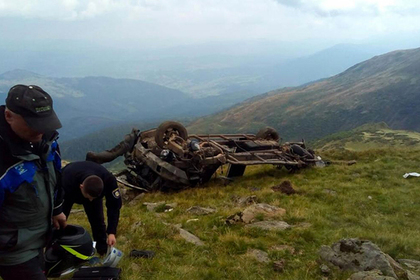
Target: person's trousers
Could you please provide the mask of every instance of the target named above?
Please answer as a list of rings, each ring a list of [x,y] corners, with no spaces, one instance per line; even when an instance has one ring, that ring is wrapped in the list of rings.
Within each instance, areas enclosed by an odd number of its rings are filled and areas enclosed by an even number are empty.
[[[92,231],[93,239],[97,242],[96,247],[97,252],[101,255],[105,254],[107,251],[107,242],[106,226],[104,221],[103,204],[103,200],[99,198],[92,201],[88,201],[83,203],[84,209],[90,223]],[[70,211],[74,203],[74,202],[65,200],[63,206],[63,212],[66,216],[68,218],[70,214]]]
[[[16,265],[6,266],[0,265],[0,276],[5,280],[45,280],[47,279],[43,271],[43,254],[41,253],[36,257],[30,260],[21,264]]]

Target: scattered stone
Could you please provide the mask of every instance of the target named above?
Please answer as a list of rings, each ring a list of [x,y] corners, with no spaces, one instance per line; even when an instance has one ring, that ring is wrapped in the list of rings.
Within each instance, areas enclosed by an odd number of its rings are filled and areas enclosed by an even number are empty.
[[[230,225],[235,224],[241,222],[242,222],[242,212],[238,212],[240,213],[237,213],[228,217],[225,221],[226,224]]]
[[[348,161],[347,164],[347,165],[351,166],[349,165],[353,165],[357,163],[357,161],[355,160],[350,160],[352,161]]]
[[[136,231],[137,229],[138,228],[142,226],[142,222],[140,221],[136,222],[131,226],[131,231]]]
[[[257,196],[255,195],[251,195],[253,196],[241,197],[240,197],[236,199],[236,203],[240,206],[245,206],[257,203]]]
[[[379,247],[370,241],[366,240],[352,239],[343,239],[329,247],[324,245],[321,248],[319,253],[322,259],[344,270],[357,271],[367,271],[377,269],[381,271],[383,275],[397,278],[397,276],[387,257],[379,248]],[[364,278],[356,278],[360,280]]]
[[[136,204],[137,204],[137,202],[141,200],[145,195],[145,193],[142,193],[137,195],[129,202],[130,207],[131,206],[132,206]]]
[[[161,202],[154,203],[144,202],[143,205],[144,205],[148,208],[146,209],[151,212],[156,211],[156,208],[161,207],[163,207],[163,212],[167,212],[166,210],[172,209],[176,207],[177,205],[177,203],[171,203],[167,204],[163,201]]]
[[[407,277],[407,273],[401,265],[390,256],[387,254],[385,254],[385,255],[387,259],[394,271],[398,278],[399,279],[406,279]]]
[[[275,251],[288,251],[291,255],[295,254],[295,248],[291,246],[287,245],[275,245],[271,247],[270,250]]]
[[[243,211],[242,216],[242,221],[245,223],[252,223],[258,215],[264,215],[264,217],[280,217],[285,215],[286,214],[286,210],[285,209],[274,206],[269,205],[267,204],[261,203],[259,204],[255,204],[248,207]]]
[[[204,244],[198,237],[187,231],[181,228],[179,228],[180,233],[181,237],[183,237],[187,242],[192,243],[198,246],[203,246]]]
[[[186,223],[195,222],[200,220],[198,219],[190,219],[186,221]]]
[[[260,221],[262,222],[258,222],[251,224],[245,226],[248,228],[260,228],[265,230],[269,230],[282,231],[291,228],[291,226],[290,225],[283,221]]]
[[[283,259],[279,259],[281,260],[275,261],[273,263],[273,267],[274,271],[279,272],[283,272],[285,267],[286,261]]]
[[[372,196],[368,196],[368,199],[371,200],[372,200]]]
[[[321,266],[320,264],[320,269],[322,274],[325,276],[326,276],[330,275],[331,271],[331,270],[327,265],[323,264]]]
[[[283,181],[283,182],[276,186],[271,187],[272,190],[276,192],[281,192],[287,195],[295,194],[296,192],[293,188],[291,182],[288,180]]]
[[[193,206],[189,208],[185,211],[191,214],[198,215],[206,215],[214,213],[216,210],[212,208],[206,208],[198,206]]]
[[[154,203],[146,202],[145,202],[142,204],[146,206],[148,211],[152,212],[156,210],[154,209],[161,205],[165,204],[165,202],[163,201],[161,202]]]
[[[270,261],[269,256],[268,258],[268,253],[265,252],[261,250],[255,249],[250,249],[247,251],[247,255],[252,257],[256,259],[258,262],[263,263],[269,263]]]
[[[328,189],[324,189],[323,192],[332,196],[336,196],[337,194],[337,192],[333,190]]]
[[[388,276],[384,276],[380,270],[371,270],[373,271],[368,271],[358,272],[350,276],[351,277],[347,279],[349,280],[396,280],[396,278]]]
[[[80,213],[85,211],[82,209],[75,209],[70,211],[71,214],[75,214]]]
[[[130,201],[134,199],[135,197],[139,195],[139,191],[134,189],[125,187],[124,185],[118,182],[117,183],[118,187],[119,186],[121,197],[124,201]]]
[[[420,280],[420,277],[412,272],[408,270],[407,271],[407,279],[410,280]]]
[[[418,270],[420,271],[420,261],[408,259],[398,259],[398,262],[406,266],[411,269]]]

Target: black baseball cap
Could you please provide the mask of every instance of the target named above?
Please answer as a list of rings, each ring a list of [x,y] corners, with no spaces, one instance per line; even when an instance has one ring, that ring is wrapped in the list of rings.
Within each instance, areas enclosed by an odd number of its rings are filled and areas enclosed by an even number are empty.
[[[13,112],[22,116],[25,121],[27,122],[28,126],[36,131],[44,133],[53,131],[62,127],[61,123],[53,109],[53,102],[51,96],[40,87],[33,85],[20,85],[20,84],[12,87],[9,91],[6,101],[6,107]]]

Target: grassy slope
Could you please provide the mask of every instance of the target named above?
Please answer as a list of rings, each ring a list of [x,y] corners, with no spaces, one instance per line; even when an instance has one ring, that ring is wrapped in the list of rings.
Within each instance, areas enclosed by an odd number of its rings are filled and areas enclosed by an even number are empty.
[[[333,134],[313,143],[313,146],[319,150],[343,149],[353,151],[361,151],[373,149],[380,147],[388,147],[386,148],[397,147],[420,148],[420,133],[416,132],[400,130],[392,130],[384,123],[379,123],[375,124],[367,124],[349,131],[341,132]]]
[[[353,166],[333,165],[321,169],[317,168],[307,169],[294,174],[268,166],[248,168],[245,176],[226,186],[216,179],[203,188],[190,189],[174,194],[155,193],[146,195],[142,200],[131,206],[126,203],[122,209],[117,247],[127,255],[118,265],[123,269],[122,279],[311,279],[321,279],[317,252],[321,245],[330,244],[346,237],[356,237],[369,239],[378,244],[381,249],[395,258],[407,258],[420,259],[420,225],[417,218],[420,214],[419,178],[403,179],[402,175],[407,172],[420,171],[419,163],[420,149],[398,149],[397,148],[356,152],[332,151],[321,156],[331,159],[355,159],[359,162]],[[232,199],[235,195],[239,196],[256,195],[261,202],[285,208],[288,212],[284,220],[291,224],[306,222],[313,224],[309,229],[295,228],[278,233],[246,228],[241,225],[228,226],[224,224],[225,217],[244,209],[235,205]],[[280,274],[274,271],[271,264],[261,264],[244,255],[249,248],[261,249],[268,252],[271,260],[286,259],[285,271]],[[184,241],[173,227],[165,226],[163,222],[181,225],[187,230],[201,238],[206,243],[202,248]],[[179,203],[174,211],[165,213],[149,213],[142,204],[146,202],[156,202]],[[272,192],[270,188],[288,178],[300,194],[289,196]],[[184,211],[194,205],[217,207],[217,212],[207,216],[194,216]],[[157,252],[155,259],[130,259],[127,254],[133,249],[151,249]],[[278,252],[270,250],[272,245],[292,245],[298,253]],[[70,223],[79,223],[89,228],[83,213],[70,216]],[[334,270],[331,279],[346,279],[350,274]],[[338,192],[335,196],[325,192],[326,188]],[[196,218],[200,220],[193,222],[186,221]]]

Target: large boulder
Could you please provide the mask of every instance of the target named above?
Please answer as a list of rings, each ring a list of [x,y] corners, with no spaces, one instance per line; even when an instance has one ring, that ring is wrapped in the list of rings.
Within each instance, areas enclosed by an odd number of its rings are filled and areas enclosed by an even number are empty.
[[[329,247],[325,245],[321,247],[320,252],[321,259],[341,268],[339,269],[354,271],[368,271],[377,269],[385,276],[387,276],[399,279],[390,262],[387,255],[382,252],[377,245],[368,240],[350,239],[343,239]]]

